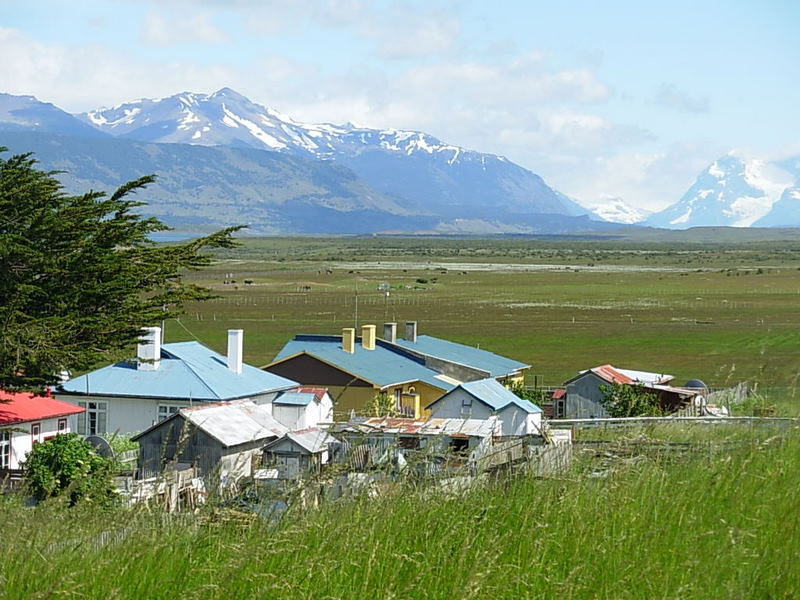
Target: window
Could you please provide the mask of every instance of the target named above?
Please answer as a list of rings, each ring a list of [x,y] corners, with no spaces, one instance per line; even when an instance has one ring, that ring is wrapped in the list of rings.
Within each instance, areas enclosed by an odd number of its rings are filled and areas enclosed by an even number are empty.
[[[58,433],[66,433],[67,429],[67,419],[65,418],[59,418],[58,421],[57,425],[57,429]]]
[[[8,469],[10,464],[11,452],[11,432],[7,430],[0,432],[0,469]]]
[[[395,410],[400,411],[402,407],[402,388],[394,388],[394,394]]]
[[[183,406],[177,405],[162,405],[164,404],[158,406],[158,423],[168,418],[172,415],[178,412]]]
[[[32,423],[31,426],[31,433],[32,443],[35,444],[41,441],[41,423]]]
[[[466,396],[466,395],[462,397],[462,407],[471,407],[472,405],[472,397],[470,396]]]
[[[106,433],[107,429],[107,402],[80,402],[77,404],[87,410],[78,416],[78,433],[82,435],[94,435]]]

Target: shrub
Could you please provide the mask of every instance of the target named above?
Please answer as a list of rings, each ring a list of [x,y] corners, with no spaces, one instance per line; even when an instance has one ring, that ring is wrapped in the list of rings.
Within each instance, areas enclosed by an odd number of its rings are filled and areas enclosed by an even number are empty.
[[[112,481],[113,461],[97,455],[90,443],[76,433],[58,435],[44,442],[35,445],[23,464],[26,486],[37,501],[42,501],[54,497],[63,497],[68,500],[69,506],[73,506],[83,499],[105,505],[112,502],[116,494]]]
[[[603,396],[599,402],[612,418],[643,416],[661,416],[665,414],[660,407],[657,395],[649,391],[641,384],[611,384],[599,386]]]

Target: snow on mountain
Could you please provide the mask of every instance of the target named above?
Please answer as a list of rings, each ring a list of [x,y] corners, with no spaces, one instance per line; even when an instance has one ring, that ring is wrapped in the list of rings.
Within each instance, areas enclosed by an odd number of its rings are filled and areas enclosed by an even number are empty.
[[[592,203],[587,203],[587,206],[593,214],[605,221],[624,224],[635,224],[645,221],[651,213],[645,210],[635,208],[620,198],[616,197],[608,197]]]
[[[300,123],[273,109],[256,104],[228,87],[211,94],[184,92],[167,98],[139,100],[82,114],[79,118],[99,129],[115,136],[140,141],[167,143],[182,143],[211,146],[218,145],[245,146],[329,159],[340,153],[355,153],[360,148],[368,146],[410,155],[417,153],[433,154],[443,153],[445,160],[452,165],[466,150],[442,142],[422,132],[390,129],[378,130],[356,127],[350,123],[343,125]]]
[[[740,158],[731,153],[717,160],[701,173],[693,185],[678,202],[651,216],[646,222],[651,226],[679,229],[698,226],[723,226],[746,227],[753,225],[768,214],[783,192],[793,181],[791,174],[775,165],[761,160]]]
[[[785,189],[781,197],[772,207],[769,213],[754,223],[753,225],[759,227],[800,227],[800,187],[791,187]]]
[[[580,215],[586,212],[577,211],[564,196],[551,188],[537,175],[499,156],[469,150],[443,142],[423,132],[395,129],[368,129],[348,123],[343,125],[300,123],[272,109],[257,104],[227,87],[211,94],[181,93],[167,98],[129,102],[109,109],[99,109],[79,116],[88,123],[114,136],[138,141],[216,146],[248,147],[335,162],[350,169],[360,178],[381,192],[427,208],[447,217],[454,213],[465,218],[487,219],[499,213]]]

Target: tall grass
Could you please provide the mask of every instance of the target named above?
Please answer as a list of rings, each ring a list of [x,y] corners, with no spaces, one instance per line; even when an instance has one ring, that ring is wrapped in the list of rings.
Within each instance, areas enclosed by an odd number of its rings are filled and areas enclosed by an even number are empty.
[[[385,488],[377,498],[362,497],[325,504],[319,510],[290,512],[277,524],[215,508],[174,519],[138,510],[89,515],[46,508],[24,509],[7,499],[1,513],[4,559],[0,565],[0,595],[4,598],[317,598],[794,598],[800,593],[800,532],[797,523],[800,512],[800,444],[796,432],[789,437],[735,447],[711,461],[704,455],[666,462],[651,458],[621,463],[604,478],[592,478],[578,468],[561,479],[543,481],[520,476],[482,484],[459,494],[406,486]],[[98,540],[97,533],[106,529],[117,533]]]

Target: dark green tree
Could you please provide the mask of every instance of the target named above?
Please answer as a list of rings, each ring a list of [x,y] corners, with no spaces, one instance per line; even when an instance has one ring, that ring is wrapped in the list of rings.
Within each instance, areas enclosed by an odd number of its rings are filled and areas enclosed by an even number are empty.
[[[112,503],[116,496],[113,480],[113,461],[96,454],[91,444],[75,433],[57,435],[41,443],[36,443],[22,465],[27,489],[38,501],[63,495],[71,507],[84,499],[104,506]]]
[[[150,240],[150,234],[170,229],[155,218],[144,218],[135,210],[144,203],[132,200],[130,195],[155,180],[152,174],[127,183],[110,195],[93,191],[78,195],[66,194],[56,176],[58,172],[40,170],[30,153],[0,159],[0,334],[0,387],[32,389],[53,382],[62,369],[81,370],[117,355],[135,341],[143,327],[177,315],[186,301],[211,298],[209,290],[183,282],[180,273],[210,264],[206,248],[234,246],[232,227],[183,244],[157,245]]]
[[[601,404],[611,417],[617,418],[622,417],[647,416],[660,416],[665,415],[659,404],[658,396],[641,384],[623,384],[613,383],[606,385],[601,385],[600,389],[602,393]]]

